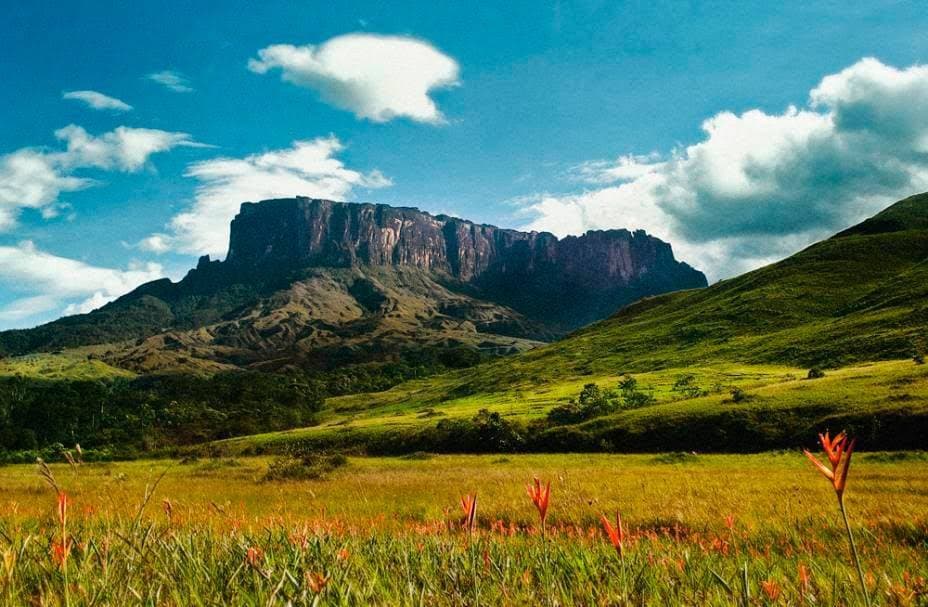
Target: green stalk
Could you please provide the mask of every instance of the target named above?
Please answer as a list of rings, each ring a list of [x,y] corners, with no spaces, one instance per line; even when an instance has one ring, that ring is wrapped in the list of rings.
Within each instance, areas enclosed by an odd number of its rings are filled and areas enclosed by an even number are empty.
[[[865,601],[865,605],[869,607],[871,603],[865,580],[861,563],[857,549],[856,544],[849,521],[843,498],[843,494],[839,493],[838,498],[839,506],[843,519],[851,548],[852,554],[857,571],[860,585]]]
[[[626,561],[624,551],[624,546],[619,551],[620,558],[622,570],[623,584],[623,600],[625,605],[629,604],[628,583]]]

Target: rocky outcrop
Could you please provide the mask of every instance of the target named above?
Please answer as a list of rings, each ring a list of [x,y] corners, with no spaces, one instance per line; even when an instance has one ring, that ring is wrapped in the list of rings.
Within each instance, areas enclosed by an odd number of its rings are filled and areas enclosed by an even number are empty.
[[[675,290],[707,286],[704,274],[675,259],[670,245],[641,231],[616,230],[592,231],[578,237],[559,239],[550,233],[526,232],[479,224],[443,215],[434,216],[416,209],[383,205],[334,202],[300,197],[243,204],[231,227],[230,245],[224,271],[241,274],[281,272],[303,267],[409,266],[443,275],[480,290],[483,298],[499,301],[565,331],[610,314],[623,305],[642,297]]]
[[[184,369],[197,360],[209,365],[255,365],[324,358],[333,365],[343,360],[378,360],[395,356],[401,349],[475,347],[486,353],[521,350],[607,316],[641,297],[707,285],[703,274],[674,258],[670,245],[641,231],[609,230],[560,239],[551,234],[503,229],[409,208],[294,198],[243,204],[231,225],[230,249],[224,262],[204,256],[182,281],[155,280],[89,314],[66,317],[34,329],[0,333],[0,353],[19,354],[96,344],[119,344],[106,359],[136,370]]]

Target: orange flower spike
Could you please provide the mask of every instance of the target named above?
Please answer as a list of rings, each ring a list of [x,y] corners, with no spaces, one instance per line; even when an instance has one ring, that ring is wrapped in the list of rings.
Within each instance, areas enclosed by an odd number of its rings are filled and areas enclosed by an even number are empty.
[[[846,433],[842,432],[832,439],[827,432],[819,435],[822,446],[831,465],[830,469],[808,451],[804,451],[806,456],[826,478],[830,480],[839,498],[842,498],[846,486],[851,458],[857,439],[848,440]]]
[[[609,540],[619,555],[623,554],[625,538],[625,534],[620,514],[617,510],[616,515],[616,524],[614,528],[610,522],[604,514],[601,514],[601,522]]]
[[[67,494],[63,491],[59,490],[57,494],[57,516],[60,528],[61,540],[52,542],[52,554],[54,561],[63,568],[71,551],[72,543],[67,536],[67,530],[66,526],[67,520],[67,513],[69,500]]]
[[[461,504],[465,517],[465,527],[471,532],[473,531],[476,525],[477,501],[477,494],[472,495],[466,495],[461,498]]]
[[[70,552],[71,546],[70,541],[59,542],[54,540],[52,543],[52,556],[53,560],[58,566],[63,568],[66,564]]]
[[[810,572],[808,568],[805,564],[800,564],[798,568],[798,573],[799,585],[801,594],[805,594],[809,590],[811,581],[811,577]]]
[[[329,577],[316,572],[307,572],[305,575],[307,583],[310,588],[315,594],[319,594],[324,590],[328,583]]]
[[[535,484],[528,486],[528,493],[532,501],[538,510],[541,519],[543,531],[545,526],[550,496],[550,480],[543,489],[540,480],[536,477],[533,482]]]
[[[254,547],[249,547],[246,552],[245,559],[248,565],[254,569],[258,569],[260,565],[263,560],[263,552],[260,548]]]
[[[843,444],[846,444],[846,449],[843,460],[843,466],[840,473],[837,474],[834,480],[834,487],[839,496],[843,495],[846,485],[851,459],[856,442],[855,438]]]
[[[776,581],[770,580],[765,580],[760,583],[762,589],[765,595],[772,601],[776,601],[779,597],[782,591]]]
[[[843,431],[831,439],[829,433],[819,434],[819,438],[833,469],[836,468],[841,459],[841,455],[847,436]]]

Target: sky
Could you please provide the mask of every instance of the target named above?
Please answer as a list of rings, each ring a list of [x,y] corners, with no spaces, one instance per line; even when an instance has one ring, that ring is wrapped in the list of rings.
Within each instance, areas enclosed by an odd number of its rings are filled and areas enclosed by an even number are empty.
[[[671,243],[676,254],[717,281],[783,258],[912,194],[928,190],[928,52],[928,7],[918,2],[684,2],[277,2],[95,2],[12,3],[0,26],[0,329],[34,326],[63,315],[89,311],[156,277],[181,278],[201,254],[225,257],[229,222],[243,201],[298,195],[402,205],[512,228],[546,230],[561,235],[611,228],[643,229]]]

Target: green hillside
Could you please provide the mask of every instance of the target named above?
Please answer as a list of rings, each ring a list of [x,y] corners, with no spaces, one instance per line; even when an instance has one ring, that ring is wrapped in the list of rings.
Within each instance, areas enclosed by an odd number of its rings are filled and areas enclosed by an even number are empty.
[[[443,383],[457,387],[469,385],[484,393],[529,384],[564,382],[576,378],[689,367],[726,362],[741,364],[778,364],[801,368],[842,366],[858,362],[910,358],[926,336],[928,320],[928,193],[904,200],[858,226],[812,246],[786,260],[700,290],[678,292],[643,300],[627,307],[610,318],[587,327],[554,344],[514,357],[483,365],[458,376],[441,378]],[[874,226],[884,226],[888,231],[877,231]]]
[[[884,441],[889,427],[903,427],[913,444],[927,442],[910,433],[928,423],[924,368],[910,362],[922,348],[928,317],[928,193],[905,199],[870,219],[785,260],[701,290],[679,292],[643,300],[554,344],[465,370],[400,385],[385,392],[329,399],[322,426],[243,442],[238,445],[275,443],[288,437],[342,444],[367,443],[375,435],[385,449],[437,424],[434,417],[467,418],[483,407],[523,424],[542,419],[551,407],[568,402],[588,382],[611,388],[627,373],[654,394],[655,405],[617,413],[575,426],[552,428],[537,422],[532,436],[545,436],[538,448],[595,448],[600,440],[617,448],[661,448],[671,448],[671,437],[696,427],[709,448],[742,448],[711,429],[723,426],[763,434],[758,427],[780,423],[786,431],[769,432],[768,446],[793,444],[829,421],[866,427],[876,441]],[[687,374],[708,394],[697,399],[670,392],[670,386]],[[826,369],[826,379],[810,381],[804,377],[811,366]],[[730,393],[737,387],[750,393],[745,402],[732,402]],[[888,393],[885,386],[912,387]],[[865,363],[893,360],[906,361],[872,365]],[[780,391],[791,381],[796,391]]]

